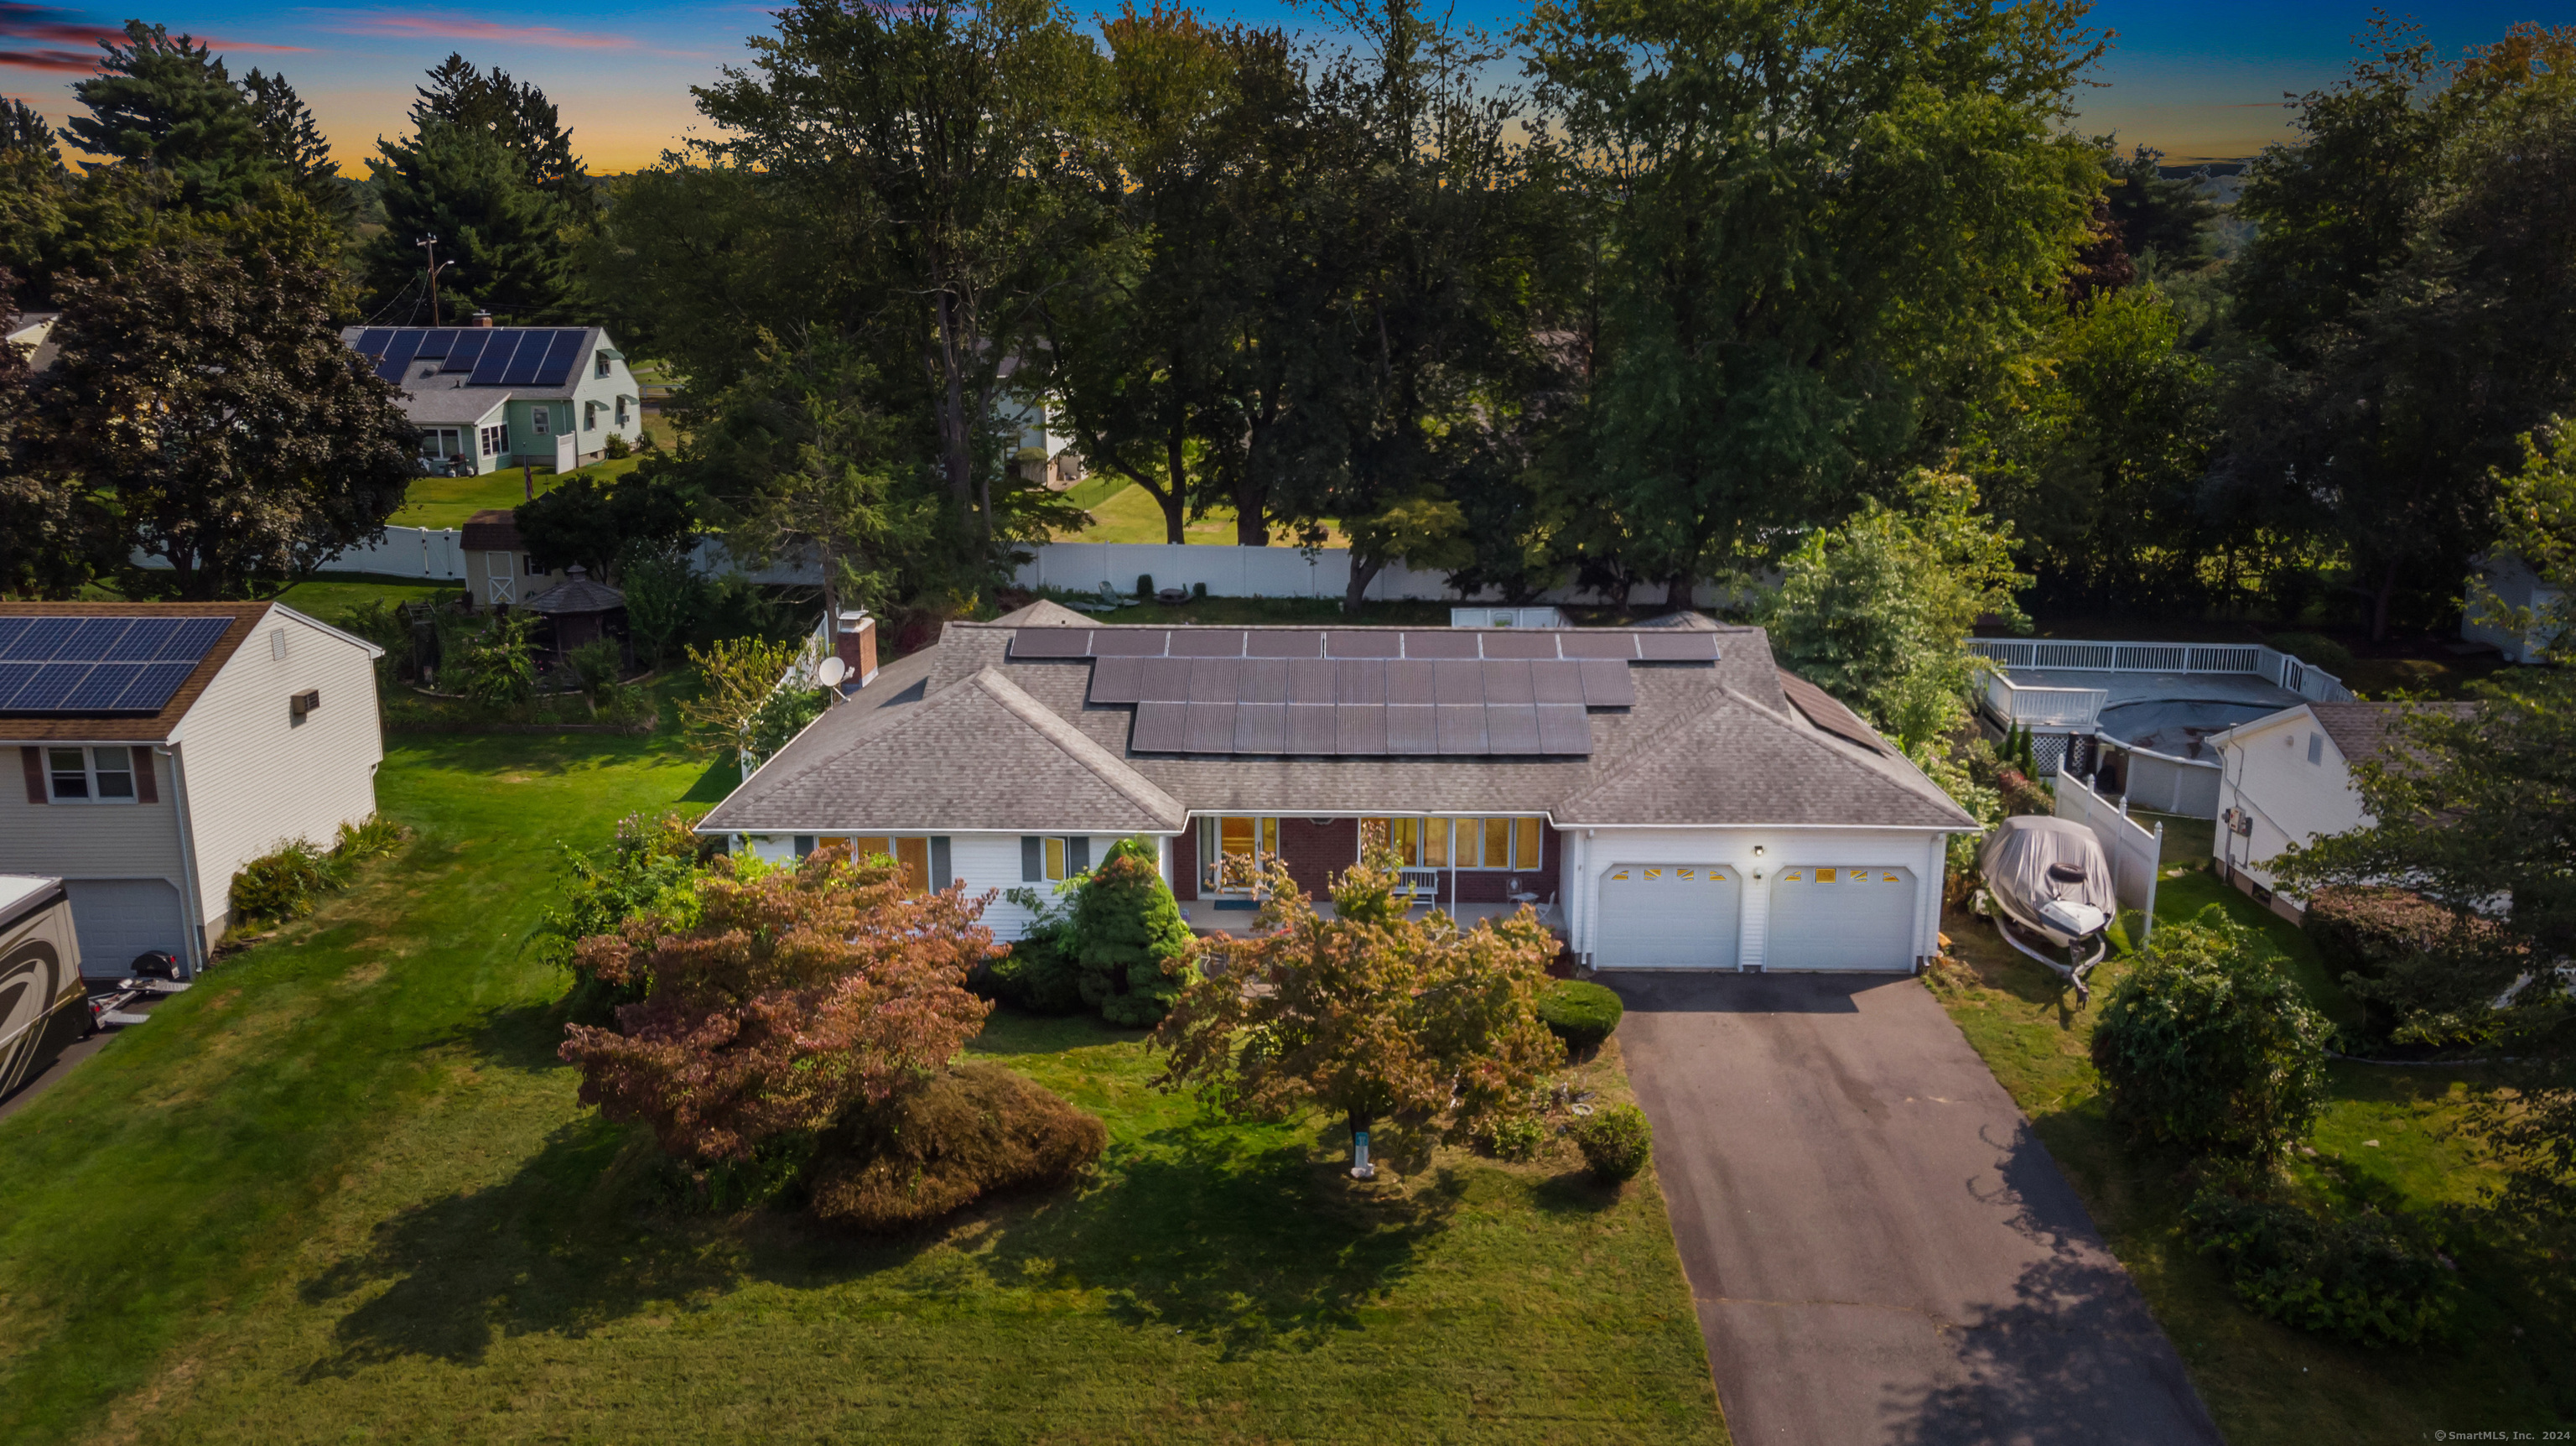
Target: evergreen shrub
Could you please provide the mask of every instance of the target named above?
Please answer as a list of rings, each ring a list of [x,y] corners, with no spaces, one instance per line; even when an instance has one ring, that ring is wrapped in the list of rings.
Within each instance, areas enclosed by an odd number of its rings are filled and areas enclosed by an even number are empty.
[[[1607,987],[1587,981],[1557,980],[1541,995],[1537,1008],[1541,1019],[1564,1043],[1571,1054],[1595,1049],[1614,1032],[1624,1014],[1624,1006],[1618,995]]]
[[[1598,1110],[1591,1116],[1578,1119],[1568,1132],[1584,1156],[1593,1176],[1602,1183],[1617,1184],[1636,1177],[1651,1158],[1652,1128],[1643,1111],[1634,1105],[1618,1105]]]

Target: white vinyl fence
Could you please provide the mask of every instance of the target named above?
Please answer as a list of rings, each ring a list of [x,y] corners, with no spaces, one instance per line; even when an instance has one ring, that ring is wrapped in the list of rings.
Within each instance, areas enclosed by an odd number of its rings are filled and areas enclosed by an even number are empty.
[[[2078,777],[2061,773],[2055,780],[2055,815],[2085,824],[2098,838],[2114,875],[2115,894],[2123,907],[2140,910],[2142,920],[2138,936],[2132,940],[2133,947],[2144,948],[2151,930],[2160,866],[2162,823],[2150,830],[2127,815],[2125,804],[2115,805],[2103,799]]]
[[[1983,685],[1990,710],[2000,719],[2037,727],[2066,728],[2088,731],[2095,727],[2108,695],[2106,690],[2015,684],[2001,670],[1987,674]]]
[[[2353,702],[2353,694],[2336,678],[2291,655],[2261,644],[2202,644],[2111,642],[2043,639],[1974,639],[1970,649],[2009,668],[2087,671],[2226,674],[2256,676],[2314,702]]]
[[[2127,802],[2136,806],[2196,818],[2215,818],[2218,814],[2222,769],[2217,762],[2187,759],[2125,745],[2120,750],[2125,756],[2124,795]]]

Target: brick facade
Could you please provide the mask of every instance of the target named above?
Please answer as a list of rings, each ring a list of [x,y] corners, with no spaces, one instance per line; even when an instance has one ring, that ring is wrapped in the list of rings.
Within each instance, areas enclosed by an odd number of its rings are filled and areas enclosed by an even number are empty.
[[[1351,866],[1358,859],[1358,820],[1346,817],[1316,821],[1300,817],[1283,817],[1280,821],[1280,852],[1301,891],[1319,900],[1327,897],[1328,880]]]

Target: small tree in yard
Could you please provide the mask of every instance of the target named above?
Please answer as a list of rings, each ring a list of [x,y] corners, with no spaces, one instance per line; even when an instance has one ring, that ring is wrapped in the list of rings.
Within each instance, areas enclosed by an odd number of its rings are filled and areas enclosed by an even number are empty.
[[[1081,999],[1111,1023],[1134,1027],[1156,1025],[1199,974],[1195,965],[1196,943],[1161,872],[1155,845],[1141,837],[1119,840],[1078,890],[1067,929],[1058,947],[1067,950],[1078,969]]]
[[[949,1062],[980,1029],[991,1006],[965,989],[967,971],[994,953],[991,931],[979,922],[985,900],[968,900],[958,888],[908,899],[900,868],[889,860],[852,861],[846,843],[832,842],[789,869],[718,859],[696,889],[696,918],[685,923],[657,910],[631,917],[616,932],[584,939],[575,951],[575,968],[611,986],[643,982],[644,998],[618,1008],[616,1029],[570,1026],[560,1054],[583,1072],[580,1098],[613,1119],[648,1123],[667,1155],[706,1164],[749,1160],[762,1142],[794,1132],[822,1130],[854,1107],[878,1104]]]
[[[802,652],[802,642],[775,642],[755,637],[720,639],[702,650],[693,646],[686,649],[689,660],[699,668],[705,685],[699,698],[679,704],[690,741],[707,754],[753,749],[758,716],[784,673]]]
[[[2305,1134],[2315,1119],[2323,1091],[2324,1019],[2302,1001],[2295,985],[2260,941],[2214,906],[2192,922],[2158,928],[2152,949],[2118,982],[2092,1038],[2092,1059],[2107,1085],[2112,1118],[2138,1134],[2175,1143],[2195,1154],[2265,1158]]]
[[[1262,878],[1268,893],[1252,937],[1225,945],[1223,973],[1190,984],[1159,1029],[1154,1043],[1170,1055],[1159,1086],[1198,1085],[1232,1116],[1277,1120],[1313,1105],[1343,1117],[1356,1135],[1384,1119],[1457,1141],[1528,1112],[1534,1082],[1564,1061],[1564,1050],[1538,1014],[1557,943],[1529,911],[1463,931],[1442,914],[1416,922],[1393,896],[1399,880],[1392,856],[1379,849],[1331,884],[1336,918],[1322,919],[1275,860]]]

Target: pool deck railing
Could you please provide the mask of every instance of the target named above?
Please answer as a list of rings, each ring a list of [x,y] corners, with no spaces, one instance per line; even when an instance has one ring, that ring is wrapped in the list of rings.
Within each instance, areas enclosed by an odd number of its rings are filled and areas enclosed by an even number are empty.
[[[2259,679],[2312,702],[2353,702],[2353,694],[2339,679],[2292,655],[2261,644],[2206,644],[1991,638],[1970,640],[1970,650],[2001,665],[2002,670],[1987,676],[1986,705],[2003,721],[2058,731],[2087,732],[2095,730],[2109,690],[2014,683],[2007,675],[2010,670],[2229,675]]]

